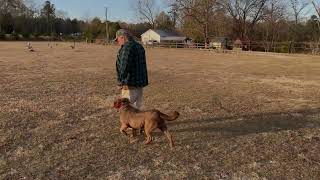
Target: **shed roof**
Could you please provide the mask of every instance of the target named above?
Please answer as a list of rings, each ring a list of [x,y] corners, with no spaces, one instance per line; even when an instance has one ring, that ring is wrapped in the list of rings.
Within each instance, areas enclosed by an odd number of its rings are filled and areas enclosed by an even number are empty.
[[[231,39],[227,37],[213,37],[209,39],[212,41],[210,42],[223,42]]]
[[[157,30],[152,30],[157,33],[162,37],[172,37],[170,36],[175,37],[186,37],[184,36],[179,33],[175,31],[165,30],[155,29]]]

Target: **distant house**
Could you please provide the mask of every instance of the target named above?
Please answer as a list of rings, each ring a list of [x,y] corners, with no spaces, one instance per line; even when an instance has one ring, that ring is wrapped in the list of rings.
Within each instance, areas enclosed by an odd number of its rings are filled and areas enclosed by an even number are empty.
[[[238,38],[239,39],[235,39],[237,40],[233,42],[235,43],[233,43],[235,48],[242,48],[242,44],[243,45],[241,40]]]
[[[230,38],[224,37],[212,37],[214,38],[210,38],[209,48],[210,46],[210,48],[219,49],[232,49],[232,40]]]
[[[182,35],[179,33],[173,31],[163,30],[156,30],[150,29],[141,35],[141,39],[143,44],[149,44],[167,42],[186,42],[187,38],[187,37]]]
[[[238,38],[238,40],[237,38],[235,42],[234,40],[233,46],[233,50],[242,50],[243,46],[243,45],[242,41]]]

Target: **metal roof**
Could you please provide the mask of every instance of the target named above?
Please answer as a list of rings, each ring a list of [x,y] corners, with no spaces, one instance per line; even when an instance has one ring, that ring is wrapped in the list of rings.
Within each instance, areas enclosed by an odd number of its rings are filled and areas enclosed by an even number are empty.
[[[152,30],[161,36],[162,37],[186,37],[177,32],[173,31],[166,30],[162,30],[156,29],[157,30]]]

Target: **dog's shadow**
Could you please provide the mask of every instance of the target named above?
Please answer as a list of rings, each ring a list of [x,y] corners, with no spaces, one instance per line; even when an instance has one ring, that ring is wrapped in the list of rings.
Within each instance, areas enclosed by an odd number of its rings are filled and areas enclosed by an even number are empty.
[[[182,133],[187,136],[189,133],[196,134],[195,137],[207,139],[209,140],[210,134],[215,133],[221,133],[229,137],[241,136],[251,134],[255,134],[271,132],[275,132],[287,130],[294,130],[302,128],[313,128],[320,127],[320,120],[315,120],[314,117],[320,114],[320,109],[319,108],[315,109],[311,109],[299,110],[288,112],[277,112],[256,114],[252,115],[236,116],[217,118],[213,118],[188,120],[176,121],[167,124],[174,133]]]

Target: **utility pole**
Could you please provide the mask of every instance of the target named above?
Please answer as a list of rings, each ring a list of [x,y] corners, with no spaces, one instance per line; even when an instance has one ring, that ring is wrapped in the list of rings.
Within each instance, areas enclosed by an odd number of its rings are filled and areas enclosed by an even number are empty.
[[[106,40],[108,44],[109,42],[109,33],[108,20],[108,7],[105,7],[105,11],[106,21]]]

